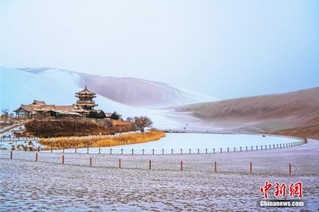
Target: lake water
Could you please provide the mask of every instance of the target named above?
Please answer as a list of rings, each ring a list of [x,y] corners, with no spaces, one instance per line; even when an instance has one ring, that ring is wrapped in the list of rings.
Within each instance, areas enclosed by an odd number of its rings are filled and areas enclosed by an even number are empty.
[[[131,154],[133,148],[134,154],[142,154],[144,149],[144,154],[152,154],[154,149],[154,154],[162,154],[164,148],[164,153],[172,153],[172,149],[174,153],[189,153],[190,150],[193,153],[197,153],[199,148],[200,153],[209,152],[219,152],[221,147],[223,152],[229,151],[226,149],[229,148],[233,153],[234,149],[239,152],[242,147],[242,151],[246,151],[246,145],[249,152],[252,147],[254,151],[256,148],[261,149],[277,147],[283,146],[302,141],[295,138],[284,137],[280,136],[273,136],[265,135],[267,136],[258,135],[214,134],[202,134],[180,133],[167,133],[165,138],[159,139],[161,140],[146,143],[118,146],[110,148],[90,148],[89,153],[108,153],[119,154],[122,152],[125,154]],[[77,152],[87,152],[87,149],[78,149]],[[74,152],[74,148],[69,150],[64,150],[67,152]]]

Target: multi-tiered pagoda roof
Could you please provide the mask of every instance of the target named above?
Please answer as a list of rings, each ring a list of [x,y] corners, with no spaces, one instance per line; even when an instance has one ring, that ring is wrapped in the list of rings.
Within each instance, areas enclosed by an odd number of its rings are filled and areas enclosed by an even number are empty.
[[[95,105],[96,106],[98,105],[94,103],[96,102],[92,99],[96,97],[96,93],[94,93],[88,90],[86,85],[85,88],[85,89],[81,91],[76,93],[75,97],[79,98],[80,99],[76,101],[76,106],[80,107],[86,110],[90,110],[94,109]]]

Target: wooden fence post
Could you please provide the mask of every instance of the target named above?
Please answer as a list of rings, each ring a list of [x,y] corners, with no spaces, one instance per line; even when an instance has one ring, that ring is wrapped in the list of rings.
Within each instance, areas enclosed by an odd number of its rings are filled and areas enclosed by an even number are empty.
[[[173,154],[173,149],[171,149],[171,154]]]
[[[181,161],[180,166],[181,171],[183,171],[183,161]]]
[[[215,153],[215,148],[213,148],[213,153]],[[207,148],[206,150],[206,155],[207,153]]]
[[[227,147],[227,152],[229,152],[229,147]]]
[[[152,153],[154,156],[154,149],[152,149]]]
[[[87,147],[87,154],[89,154],[89,147]]]
[[[121,148],[121,154],[123,154],[123,148]]]
[[[205,152],[207,155],[207,149],[206,147]],[[214,148],[214,152],[215,154],[215,150]]]
[[[36,153],[36,157],[35,161],[38,161],[38,152]]]
[[[250,174],[252,174],[252,162],[250,162]]]
[[[149,160],[149,170],[151,170],[151,160]]]
[[[222,148],[220,148],[220,153],[222,153]]]
[[[89,164],[91,168],[92,166],[92,158],[90,156]]]
[[[64,164],[64,155],[62,155],[62,164]]]
[[[181,153],[179,154],[182,154],[182,150],[181,148]]]
[[[13,151],[11,151],[10,154],[10,159],[13,159]]]
[[[289,176],[291,176],[291,164],[289,164]]]
[[[162,149],[162,154],[164,154],[164,149]]]
[[[119,159],[119,168],[121,169],[122,168],[121,165],[121,159]]]
[[[189,149],[189,154],[191,154],[191,149]]]
[[[134,149],[132,147],[132,156],[134,153]]]
[[[142,153],[144,156],[144,149],[142,149]]]
[[[214,172],[217,173],[217,162],[215,160],[214,167]]]

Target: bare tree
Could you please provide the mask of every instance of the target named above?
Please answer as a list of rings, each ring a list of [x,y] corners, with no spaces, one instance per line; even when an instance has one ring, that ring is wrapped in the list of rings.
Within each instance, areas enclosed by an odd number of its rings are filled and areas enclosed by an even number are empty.
[[[135,120],[131,117],[127,117],[126,121],[129,122],[133,123],[134,121]]]
[[[141,131],[142,133],[144,132],[144,128],[147,127],[151,126],[152,125],[152,121],[147,117],[146,116],[142,116],[140,117],[136,117],[134,118],[134,122],[133,122],[137,129]]]
[[[2,109],[1,119],[3,119],[5,124],[7,124],[7,123],[9,116],[8,114],[9,110],[7,109]]]
[[[7,108],[3,109],[2,110],[2,114],[7,118],[8,118],[9,110],[10,109],[5,109]]]
[[[114,120],[118,120],[121,119],[121,115],[116,112],[113,112],[111,115],[110,119]]]

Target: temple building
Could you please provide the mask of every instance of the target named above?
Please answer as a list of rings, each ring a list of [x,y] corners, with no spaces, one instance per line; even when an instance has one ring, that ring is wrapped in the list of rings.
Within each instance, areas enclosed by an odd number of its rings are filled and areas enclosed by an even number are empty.
[[[75,97],[79,98],[80,99],[76,101],[76,106],[79,107],[83,108],[85,110],[94,110],[94,107],[97,106],[98,106],[93,100],[96,96],[96,94],[92,92],[87,89],[87,86],[85,86],[85,89],[81,91],[76,93]]]
[[[98,106],[93,99],[96,97],[96,93],[94,93],[88,90],[87,86],[85,86],[85,89],[81,91],[76,93],[75,95],[78,99],[75,104],[71,105],[65,105],[61,106],[57,105],[47,105],[44,101],[34,100],[34,102],[30,104],[24,105],[22,104],[19,108],[14,111],[18,117],[25,118],[30,118],[53,117],[76,117],[78,116],[92,118],[107,118],[105,114],[102,110],[95,110],[94,107]]]

